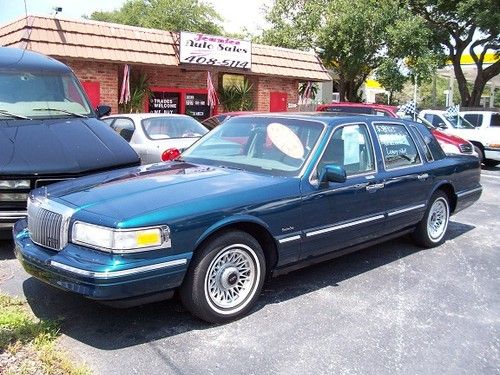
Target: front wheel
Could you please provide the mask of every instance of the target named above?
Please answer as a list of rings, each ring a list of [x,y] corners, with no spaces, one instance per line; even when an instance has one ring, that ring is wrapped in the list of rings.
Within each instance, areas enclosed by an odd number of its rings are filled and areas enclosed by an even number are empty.
[[[430,248],[443,244],[448,225],[450,212],[448,198],[444,192],[439,191],[434,193],[430,200],[430,203],[425,213],[424,217],[418,225],[413,233],[413,239],[419,246]]]
[[[500,161],[489,159],[485,159],[484,162],[485,166],[490,167],[494,167],[500,164]]]
[[[246,232],[236,231],[231,231],[211,240],[202,247],[195,256],[180,291],[181,300],[187,309],[194,315],[208,322],[215,323],[224,323],[239,318],[249,311],[259,296],[264,281],[266,270],[266,263],[262,248],[258,242]]]

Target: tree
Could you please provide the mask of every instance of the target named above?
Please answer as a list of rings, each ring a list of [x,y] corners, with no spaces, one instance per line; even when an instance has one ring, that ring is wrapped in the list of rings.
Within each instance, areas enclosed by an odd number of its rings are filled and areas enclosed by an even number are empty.
[[[409,77],[402,72],[402,68],[398,63],[398,61],[392,59],[386,58],[376,70],[376,78],[383,88],[384,87],[389,93],[389,104],[392,104],[393,98],[394,93],[399,92],[404,88],[404,84],[408,81]]]
[[[397,21],[414,16],[401,7],[399,0],[297,0],[276,0],[272,8],[267,11],[266,19],[272,26],[258,38],[259,42],[278,46],[308,50],[313,49],[317,51],[326,66],[335,70],[339,76],[338,85],[341,100],[358,101],[360,87],[372,71],[381,65],[387,55],[393,60],[408,57],[408,49],[403,46],[409,43],[407,38],[395,44],[398,34]],[[399,47],[398,53],[390,53],[391,43]],[[424,51],[422,47],[417,51]]]
[[[457,81],[463,107],[474,106],[479,106],[481,95],[484,89],[486,82],[500,73],[500,60],[484,68],[484,59],[487,52],[492,51],[498,56],[500,52],[500,14],[497,0],[409,0],[410,10],[425,21],[427,26],[433,32],[433,38],[443,47],[447,49],[447,54],[453,65],[455,76]],[[468,50],[477,68],[477,75],[472,90],[469,89],[461,64],[461,56]]]
[[[120,9],[109,12],[103,12],[99,11],[91,14],[90,18],[94,20],[118,23],[149,28],[161,29],[171,31],[181,31],[200,32],[210,34],[221,35],[223,30],[219,23],[223,19],[212,6],[197,0],[127,0]]]

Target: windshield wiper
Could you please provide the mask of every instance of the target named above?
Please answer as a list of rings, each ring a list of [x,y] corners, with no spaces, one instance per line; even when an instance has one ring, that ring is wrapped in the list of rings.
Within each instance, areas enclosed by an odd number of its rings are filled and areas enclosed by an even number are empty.
[[[3,115],[12,117],[20,119],[32,120],[30,118],[22,115],[15,114],[3,109],[0,109],[0,115]]]
[[[76,113],[62,109],[56,108],[34,108],[33,111],[57,111],[71,115],[83,118],[88,118],[88,116],[81,114]]]

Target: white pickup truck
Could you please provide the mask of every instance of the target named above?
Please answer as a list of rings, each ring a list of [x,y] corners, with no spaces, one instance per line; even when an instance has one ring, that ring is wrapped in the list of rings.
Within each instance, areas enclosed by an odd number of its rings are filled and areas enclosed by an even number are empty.
[[[495,116],[495,123],[489,122],[488,126],[484,126],[488,122],[481,123],[481,126],[476,127],[462,115],[466,113],[472,113],[473,111],[461,112],[460,115],[449,115],[446,111],[440,110],[422,110],[419,115],[432,123],[432,125],[445,132],[456,135],[469,141],[473,144],[475,150],[484,165],[492,167],[500,164],[500,126],[498,126],[498,120]],[[477,115],[480,112],[474,111]],[[486,111],[480,113],[486,113]]]

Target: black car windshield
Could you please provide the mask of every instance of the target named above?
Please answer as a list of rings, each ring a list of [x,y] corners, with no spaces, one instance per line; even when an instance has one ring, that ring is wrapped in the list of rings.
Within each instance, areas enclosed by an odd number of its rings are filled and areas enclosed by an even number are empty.
[[[155,140],[173,138],[195,138],[200,137],[208,132],[208,130],[196,120],[187,116],[167,116],[163,117],[153,117],[142,120],[142,125],[147,136],[151,139]]]
[[[233,117],[217,127],[181,155],[182,159],[189,162],[240,169],[262,173],[286,176],[293,176],[298,174],[317,142],[324,127],[320,122],[287,118],[249,117]]]
[[[28,118],[83,117],[94,116],[87,100],[78,82],[72,73],[67,74],[43,72],[0,71],[0,120],[7,117],[19,119]]]

